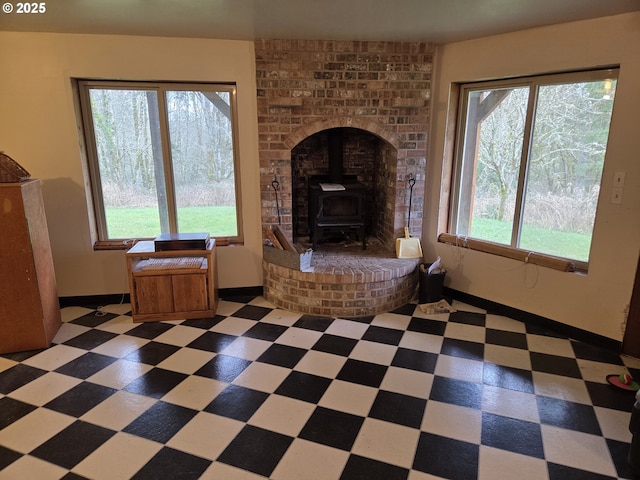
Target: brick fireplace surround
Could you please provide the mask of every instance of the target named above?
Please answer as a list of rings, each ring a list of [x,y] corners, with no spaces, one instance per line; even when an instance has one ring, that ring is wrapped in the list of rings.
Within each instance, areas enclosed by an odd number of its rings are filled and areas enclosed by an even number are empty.
[[[369,255],[345,250],[342,255],[325,255],[320,248],[314,254],[314,272],[300,272],[263,261],[265,298],[278,306],[307,314],[356,317],[388,311],[407,302],[415,290],[418,260],[394,259],[395,238],[402,236],[408,219],[409,177],[414,178],[410,232],[413,237],[421,234],[430,96],[434,46],[428,43],[285,40],[270,39],[255,41],[261,192],[261,214],[263,226],[278,224],[293,239],[296,206],[292,199],[300,197],[299,162],[292,167],[292,153],[297,146],[314,135],[331,128],[346,127],[350,131],[373,136],[380,143],[374,163],[373,195],[377,201],[375,229],[370,233],[382,247]],[[365,165],[345,173],[355,174],[361,182],[370,166]],[[322,165],[310,156],[316,172],[323,174]],[[274,178],[279,182],[278,199],[272,185]],[[346,150],[359,150],[356,144]]]

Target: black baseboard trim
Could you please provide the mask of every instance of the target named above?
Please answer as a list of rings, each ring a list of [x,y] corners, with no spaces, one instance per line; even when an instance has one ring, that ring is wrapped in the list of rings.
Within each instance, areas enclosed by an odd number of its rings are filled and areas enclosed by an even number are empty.
[[[445,296],[483,309],[490,313],[505,316],[542,329],[562,335],[566,337],[617,353],[621,353],[622,347],[622,342],[558,322],[551,319],[534,314],[475,296],[446,287],[444,287],[443,292]]]
[[[60,308],[76,306],[91,308],[97,308],[104,305],[124,303],[130,303],[130,293],[122,293],[120,294],[111,294],[99,295],[79,296],[59,297]],[[238,298],[259,296],[263,294],[263,286],[256,286],[254,287],[241,287],[224,289],[220,289],[218,293],[220,298]]]
[[[252,287],[241,287],[221,289],[219,291],[219,298],[245,297],[252,297],[259,296],[263,295],[264,291],[263,286],[256,286]]]
[[[573,339],[618,353],[622,351],[622,342],[621,342],[574,327],[534,314],[475,296],[446,287],[444,287],[443,292],[445,296],[483,309],[490,313],[509,317],[527,324]],[[80,306],[90,308],[96,308],[109,304],[130,303],[130,293],[85,296],[63,297],[59,298],[60,307]],[[263,295],[263,287],[258,285],[253,287],[240,287],[223,289],[219,289],[219,297],[223,299],[243,299]]]
[[[107,305],[125,303],[130,303],[130,297],[129,293],[122,293],[120,294],[113,294],[97,295],[81,296],[59,297],[59,303],[61,308],[77,306],[89,308],[96,308]]]

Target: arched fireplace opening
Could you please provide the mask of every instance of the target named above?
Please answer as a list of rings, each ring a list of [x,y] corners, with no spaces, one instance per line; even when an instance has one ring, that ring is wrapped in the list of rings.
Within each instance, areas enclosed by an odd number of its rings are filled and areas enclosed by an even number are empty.
[[[304,139],[291,150],[292,194],[292,228],[294,241],[311,244],[315,248],[324,244],[330,244],[359,242],[364,249],[368,242],[389,250],[392,244],[394,215],[395,175],[397,160],[397,150],[380,137],[362,129],[347,127],[336,127],[320,131]]]

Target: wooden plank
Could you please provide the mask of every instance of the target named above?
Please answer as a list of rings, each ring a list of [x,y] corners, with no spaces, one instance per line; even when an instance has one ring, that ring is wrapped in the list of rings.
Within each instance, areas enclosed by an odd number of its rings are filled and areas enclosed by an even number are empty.
[[[276,237],[271,227],[272,226],[268,226],[266,227],[265,228],[265,237],[272,243],[275,248],[282,250],[284,250],[284,248]]]
[[[273,226],[273,232],[278,240],[282,246],[284,250],[291,252],[297,253],[295,246],[290,242],[278,226]]]
[[[504,245],[491,242],[458,236],[446,233],[441,233],[438,238],[439,242],[445,243],[482,252],[501,256],[524,262],[567,272],[571,272],[575,271],[576,267],[574,263],[568,260],[550,255],[528,251]]]

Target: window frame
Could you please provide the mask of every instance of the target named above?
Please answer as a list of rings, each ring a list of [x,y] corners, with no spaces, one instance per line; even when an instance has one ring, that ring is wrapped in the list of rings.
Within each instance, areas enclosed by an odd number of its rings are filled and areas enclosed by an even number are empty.
[[[594,69],[472,82],[463,82],[452,85],[451,91],[453,98],[452,109],[456,112],[452,126],[455,132],[452,144],[452,154],[448,219],[443,225],[446,230],[437,238],[441,242],[494,254],[565,271],[587,271],[591,254],[587,261],[555,256],[550,254],[525,250],[518,247],[522,229],[523,203],[526,186],[526,178],[530,157],[539,87],[550,85],[595,81],[613,78],[619,80],[619,66],[613,65]],[[460,210],[462,183],[462,172],[464,168],[464,156],[466,136],[469,93],[476,91],[518,87],[527,87],[529,91],[527,110],[523,131],[523,141],[518,178],[512,232],[509,245],[457,234],[458,217]],[[614,116],[612,108],[610,126]],[[594,222],[598,215],[596,207]],[[599,194],[598,204],[602,201]],[[600,183],[602,194],[602,177]]]
[[[97,147],[89,92],[93,87],[114,90],[147,90],[156,92],[162,150],[162,156],[168,211],[170,233],[177,233],[178,222],[168,120],[166,91],[204,91],[229,93],[230,107],[234,177],[235,203],[237,234],[233,236],[214,236],[217,245],[240,244],[244,243],[241,197],[237,95],[237,85],[233,83],[138,81],[108,80],[77,78],[74,82],[80,119],[79,124],[82,134],[86,166],[87,187],[89,199],[94,250],[124,249],[129,248],[138,240],[149,240],[155,237],[133,238],[109,238],[108,233]]]

